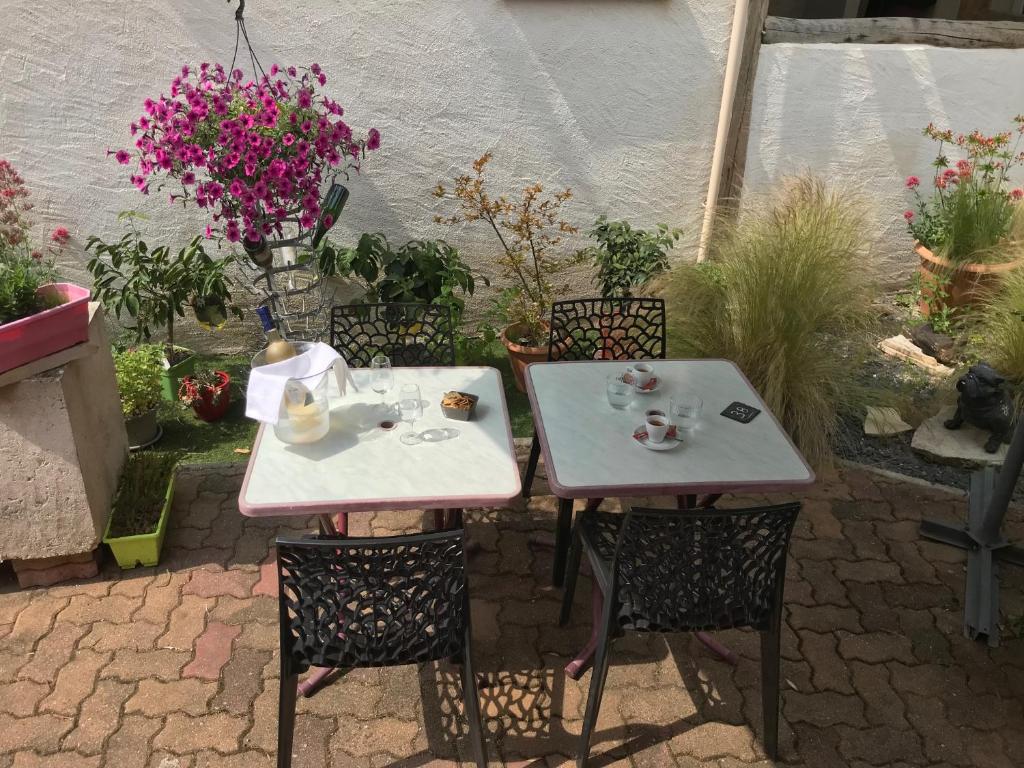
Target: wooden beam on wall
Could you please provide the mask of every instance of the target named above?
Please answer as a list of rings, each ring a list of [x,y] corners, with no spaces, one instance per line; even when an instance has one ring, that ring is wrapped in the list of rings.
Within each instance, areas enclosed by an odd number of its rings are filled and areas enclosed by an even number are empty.
[[[725,149],[726,153],[722,179],[717,203],[726,211],[734,208],[740,194],[745,165],[753,91],[761,43],[770,0],[735,0],[739,2],[749,2],[749,12],[739,77],[730,128]]]
[[[1024,23],[1001,21],[960,21],[941,19],[886,17],[850,19],[799,19],[768,16],[765,22],[763,44],[788,43],[851,43],[874,44],[915,44],[959,48],[1024,48]]]

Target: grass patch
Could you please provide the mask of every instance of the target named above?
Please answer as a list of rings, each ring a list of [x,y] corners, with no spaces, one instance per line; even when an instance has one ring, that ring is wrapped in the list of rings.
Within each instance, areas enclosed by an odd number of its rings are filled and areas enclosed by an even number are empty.
[[[213,423],[206,423],[197,418],[192,409],[178,402],[161,404],[158,416],[164,435],[154,448],[154,452],[167,453],[180,453],[182,462],[203,464],[248,461],[248,455],[235,453],[235,449],[251,449],[259,424],[244,415],[245,405],[244,394],[249,368],[249,358],[245,356],[202,355],[197,358],[197,367],[209,367],[227,372],[231,377],[231,404],[223,419]]]
[[[248,377],[250,357],[238,355],[203,355],[198,357],[197,367],[207,367],[225,371],[231,376],[231,404],[223,419],[213,423],[206,423],[197,418],[192,409],[177,402],[162,404],[158,416],[164,432],[163,437],[153,449],[154,453],[178,453],[184,463],[203,464],[248,461],[248,454],[239,454],[234,450],[251,448],[258,430],[258,423],[245,417],[244,393]],[[501,371],[514,437],[530,437],[533,433],[532,416],[527,396],[516,389],[510,364],[504,349],[497,341],[465,364],[491,366]]]

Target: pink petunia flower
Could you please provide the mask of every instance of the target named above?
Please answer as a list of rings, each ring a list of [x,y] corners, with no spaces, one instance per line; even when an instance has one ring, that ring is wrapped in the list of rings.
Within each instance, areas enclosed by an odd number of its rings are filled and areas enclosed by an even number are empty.
[[[380,146],[380,132],[375,128],[371,128],[368,133],[366,144],[366,148],[369,150],[377,150]]]

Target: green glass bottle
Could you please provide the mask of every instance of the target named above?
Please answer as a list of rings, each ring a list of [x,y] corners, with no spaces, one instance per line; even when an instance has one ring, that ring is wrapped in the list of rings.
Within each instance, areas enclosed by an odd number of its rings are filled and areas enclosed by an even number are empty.
[[[324,198],[319,219],[313,237],[311,245],[315,249],[331,227],[336,223],[349,197],[349,192],[346,187],[338,183],[333,183]]]

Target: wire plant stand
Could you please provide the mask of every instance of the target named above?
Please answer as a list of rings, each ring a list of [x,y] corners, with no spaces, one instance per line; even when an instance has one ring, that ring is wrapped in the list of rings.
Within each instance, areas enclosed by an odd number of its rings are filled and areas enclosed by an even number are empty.
[[[247,259],[240,260],[244,272],[251,282],[253,292],[257,298],[257,306],[267,306],[283,335],[290,340],[317,342],[323,340],[328,333],[330,323],[327,310],[333,292],[325,285],[325,278],[316,266],[316,258],[308,246],[286,251],[295,240],[269,242],[272,251],[285,252],[280,262],[276,257],[272,266],[260,268]],[[291,258],[294,253],[299,258]]]

